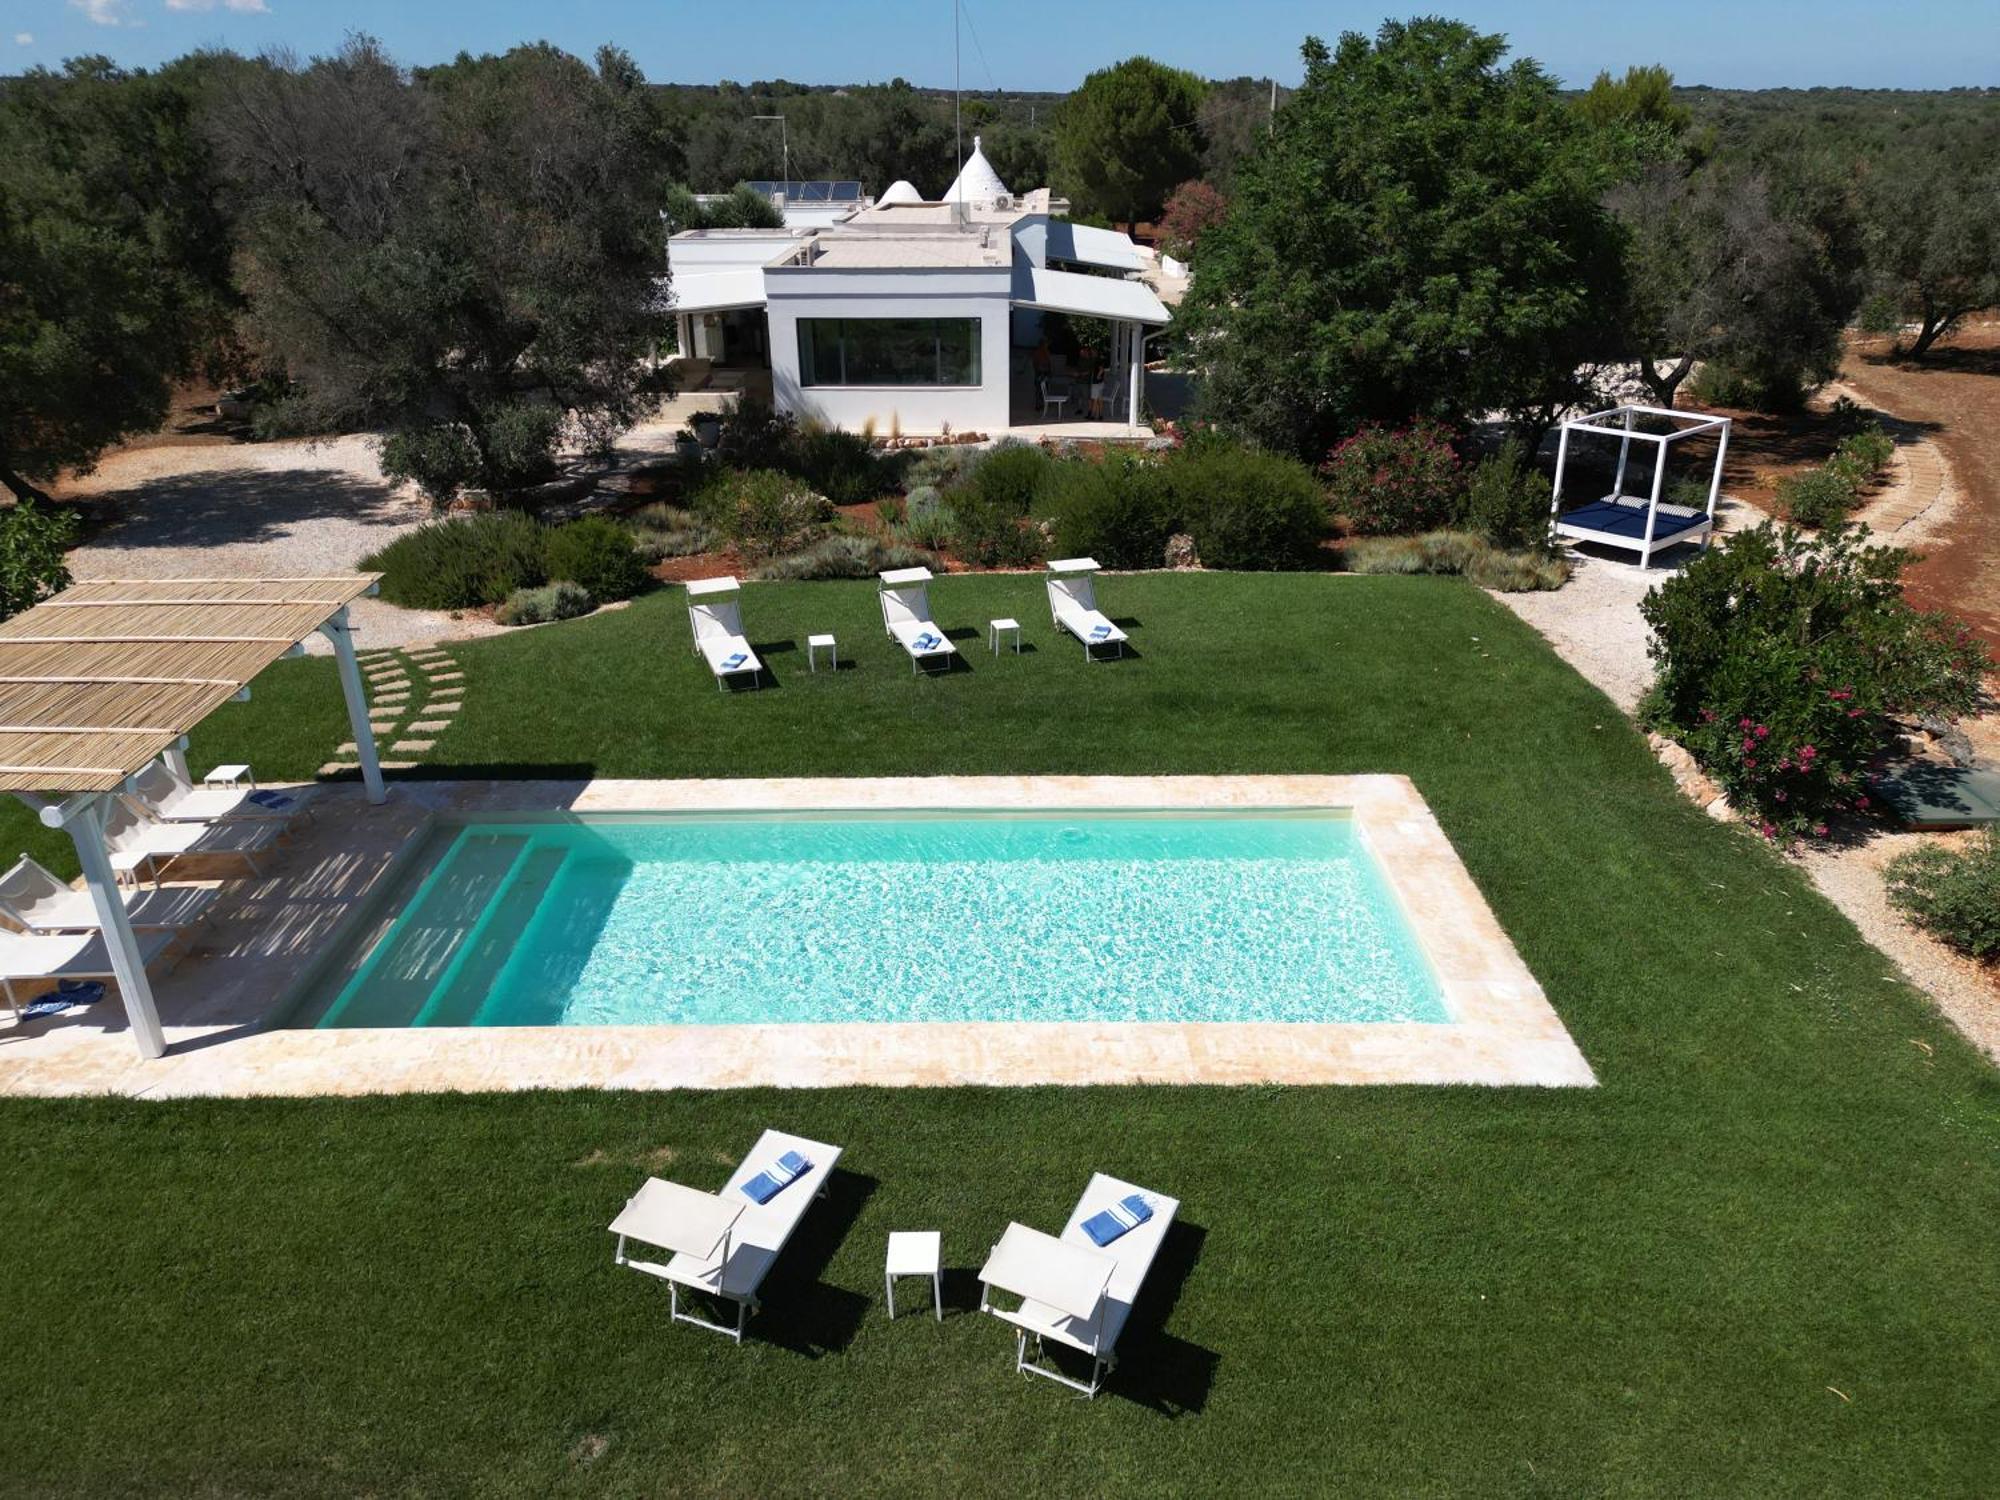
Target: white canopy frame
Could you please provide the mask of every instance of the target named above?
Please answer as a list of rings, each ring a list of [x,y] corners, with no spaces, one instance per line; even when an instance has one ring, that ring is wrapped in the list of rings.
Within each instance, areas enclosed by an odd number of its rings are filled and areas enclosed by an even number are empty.
[[[1626,404],[1562,422],[1550,516],[1551,535],[1639,552],[1642,570],[1657,551],[1698,540],[1705,551],[1712,533],[1731,426],[1729,417],[1639,404]],[[1572,433],[1618,439],[1619,457],[1611,492],[1564,515],[1562,510]],[[1667,462],[1674,442],[1714,433],[1717,439],[1705,510],[1663,502]],[[1647,495],[1627,494],[1625,487],[1634,441],[1654,444],[1655,455],[1651,484]],[[1662,419],[1671,424],[1666,431],[1648,431],[1638,425],[1640,418]]]
[[[194,686],[239,702],[249,698],[248,679],[274,659],[302,655],[304,636],[318,632],[332,646],[368,802],[379,804],[387,797],[347,609],[353,598],[376,593],[377,574],[305,579],[95,581],[78,585],[7,622],[0,646],[51,646],[79,654],[108,643],[142,648],[150,667],[116,676],[90,675],[75,667],[39,676],[0,675],[0,684],[64,686],[123,685],[162,692]],[[0,726],[0,734],[58,734],[75,739],[66,764],[0,766],[0,776],[46,827],[66,831],[74,846],[139,1055],[149,1060],[163,1056],[167,1048],[141,945],[133,927],[112,865],[105,830],[113,799],[130,793],[132,778],[158,755],[186,775],[184,717],[179,722],[134,729],[85,723],[44,726]],[[223,626],[164,625],[152,632],[49,633],[48,620],[99,610],[194,609]],[[199,677],[183,655],[189,647],[218,644],[256,647],[225,677]],[[229,610],[269,609],[274,606],[300,612],[290,617],[298,634],[254,635],[227,624]],[[214,698],[205,698],[198,714],[205,717]],[[94,742],[107,748],[94,757],[87,747]]]

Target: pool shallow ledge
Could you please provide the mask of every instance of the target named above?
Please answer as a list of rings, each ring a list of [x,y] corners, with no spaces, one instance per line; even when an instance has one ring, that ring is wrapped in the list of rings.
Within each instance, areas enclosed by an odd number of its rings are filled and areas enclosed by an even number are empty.
[[[168,1011],[169,1055],[149,1064],[131,1057],[129,1038],[114,1033],[90,1039],[101,1069],[70,1045],[57,1068],[27,1070],[0,1091],[174,1095],[322,1095],[572,1087],[667,1088],[1145,1084],[1387,1085],[1396,1084],[1593,1087],[1597,1080],[1534,976],[1521,959],[1414,785],[1402,776],[977,777],[641,781],[400,783],[388,807],[340,806],[340,819],[379,819],[408,852],[435,821],[564,814],[1035,811],[1222,811],[1343,810],[1353,821],[1379,867],[1446,1000],[1449,1022],[1174,1022],[1056,1021],[598,1026],[500,1026],[315,1029],[290,1017],[325,964],[304,959],[270,973],[263,1025],[253,1028],[176,1027]],[[396,881],[386,873],[314,950],[321,960],[388,920],[381,907]]]

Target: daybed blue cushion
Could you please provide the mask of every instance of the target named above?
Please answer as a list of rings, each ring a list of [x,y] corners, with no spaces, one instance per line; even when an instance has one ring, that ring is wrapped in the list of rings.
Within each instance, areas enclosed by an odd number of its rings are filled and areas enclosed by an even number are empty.
[[[1149,1220],[1154,1213],[1141,1194],[1135,1193],[1086,1220],[1081,1226],[1094,1242],[1101,1247],[1110,1244],[1126,1233]]]
[[[811,1163],[796,1151],[787,1151],[775,1163],[744,1183],[742,1189],[752,1200],[761,1205],[769,1201],[811,1167]]]

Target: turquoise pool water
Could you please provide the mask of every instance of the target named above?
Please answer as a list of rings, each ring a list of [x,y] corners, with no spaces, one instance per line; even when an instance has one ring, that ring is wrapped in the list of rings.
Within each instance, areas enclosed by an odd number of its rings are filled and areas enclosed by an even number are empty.
[[[1373,858],[1344,815],[1163,814],[949,814],[670,817],[628,822],[477,824],[455,831],[381,939],[328,980],[312,1024],[331,1027],[818,1022],[1085,1021],[1446,1022],[1444,1000]]]

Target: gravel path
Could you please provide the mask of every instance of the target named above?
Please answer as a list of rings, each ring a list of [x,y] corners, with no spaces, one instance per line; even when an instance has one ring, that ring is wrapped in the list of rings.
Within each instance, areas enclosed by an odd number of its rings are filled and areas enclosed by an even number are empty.
[[[1793,857],[1815,885],[1902,974],[1931,996],[1945,1016],[1995,1061],[2000,1063],[2000,975],[1953,952],[1903,921],[1889,905],[1881,870],[1898,853],[1939,836],[1888,833],[1870,828],[1856,842],[1801,849]],[[1587,554],[1571,550],[1577,571],[1565,588],[1547,593],[1493,595],[1547,638],[1560,656],[1631,715],[1653,677],[1639,602],[1669,574],[1664,566],[1645,571],[1601,553]],[[1903,546],[1948,535],[1958,494],[1934,444],[1912,433],[1914,452],[1900,456],[1881,492],[1870,499],[1859,520],[1881,524],[1882,538]],[[2000,755],[2000,713],[1965,725],[1983,755]],[[1764,518],[1756,508],[1731,502],[1717,509],[1722,532],[1739,530]]]

